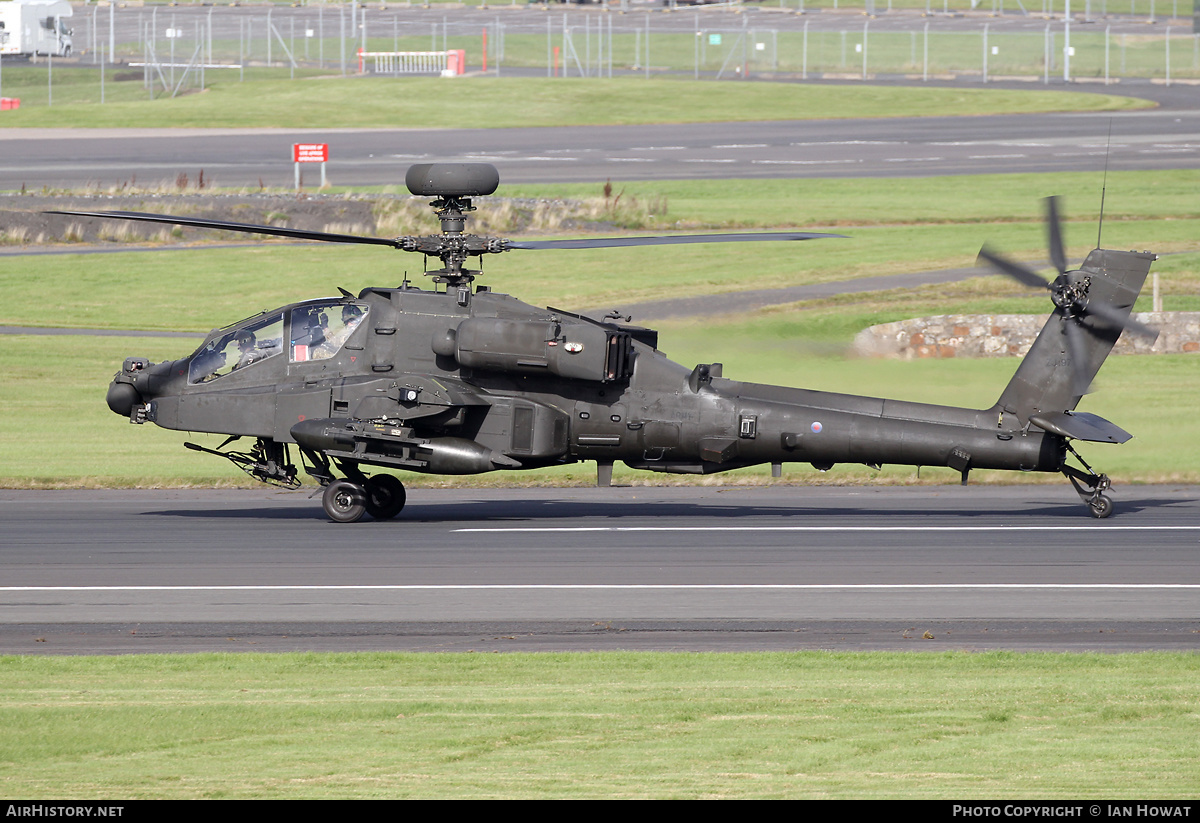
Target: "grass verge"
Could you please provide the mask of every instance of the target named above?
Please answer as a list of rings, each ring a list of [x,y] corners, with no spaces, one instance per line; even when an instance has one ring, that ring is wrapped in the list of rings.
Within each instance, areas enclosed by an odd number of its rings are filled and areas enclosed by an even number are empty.
[[[134,128],[188,127],[193,128],[459,128],[472,124],[487,124],[489,128],[749,121],[911,116],[914,111],[926,116],[1124,110],[1153,107],[1149,101],[1103,94],[1033,90],[849,87],[833,87],[767,83],[703,83],[690,80],[619,78],[613,80],[524,78],[349,78],[325,76],[299,80],[261,79],[250,82],[215,81],[202,93],[156,100],[142,99],[140,82],[112,83],[104,104],[99,104],[99,71],[65,73],[74,82],[54,90],[54,106],[35,104],[46,97],[45,73],[35,68],[4,69],[4,94],[22,98],[22,108],[5,113],[5,127]],[[470,100],[466,122],[462,107],[445,105],[451,87]]]
[[[243,654],[101,658],[0,657],[0,786],[6,796],[30,798],[397,798],[414,797],[727,798],[750,797],[835,798],[1192,798],[1200,788],[1200,657],[1188,654],[1095,655],[985,654],[606,654],[477,655],[403,654]]]

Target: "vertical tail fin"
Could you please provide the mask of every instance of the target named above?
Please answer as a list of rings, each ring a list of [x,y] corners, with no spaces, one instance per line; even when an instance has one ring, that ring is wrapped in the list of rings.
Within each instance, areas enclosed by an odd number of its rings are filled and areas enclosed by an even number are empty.
[[[1051,287],[1056,308],[1000,397],[996,407],[1027,421],[1032,414],[1069,411],[1075,408],[1126,326],[1148,331],[1128,318],[1156,255],[1147,252],[1127,252],[1096,249],[1090,253],[1079,270],[1063,273]]]

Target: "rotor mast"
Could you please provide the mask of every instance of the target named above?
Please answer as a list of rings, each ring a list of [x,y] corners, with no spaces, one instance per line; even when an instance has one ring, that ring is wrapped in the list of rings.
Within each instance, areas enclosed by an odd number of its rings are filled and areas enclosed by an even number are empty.
[[[493,194],[498,186],[499,176],[496,168],[488,164],[420,164],[410,168],[406,175],[406,184],[410,192],[417,196],[433,196],[438,198],[431,202],[441,224],[441,234],[397,238],[398,248],[437,257],[442,261],[442,269],[428,272],[435,282],[454,287],[468,285],[480,271],[463,268],[469,257],[506,251],[508,246],[503,240],[464,233],[467,212],[475,211],[470,197]]]

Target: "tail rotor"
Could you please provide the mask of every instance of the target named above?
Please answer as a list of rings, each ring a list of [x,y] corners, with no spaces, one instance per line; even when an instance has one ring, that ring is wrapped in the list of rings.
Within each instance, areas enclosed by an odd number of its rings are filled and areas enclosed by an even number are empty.
[[[1152,341],[1159,337],[1156,330],[1130,317],[1128,307],[1117,308],[1102,300],[1093,300],[1091,295],[1094,273],[1086,270],[1068,270],[1056,197],[1046,197],[1045,202],[1047,243],[1051,263],[1059,275],[1050,283],[1028,266],[1008,259],[984,246],[978,254],[977,265],[985,264],[1028,287],[1048,289],[1060,316],[1065,347],[1072,367],[1071,380],[1072,392],[1078,396],[1086,395],[1095,373],[1089,366],[1090,341],[1099,331],[1126,330]]]

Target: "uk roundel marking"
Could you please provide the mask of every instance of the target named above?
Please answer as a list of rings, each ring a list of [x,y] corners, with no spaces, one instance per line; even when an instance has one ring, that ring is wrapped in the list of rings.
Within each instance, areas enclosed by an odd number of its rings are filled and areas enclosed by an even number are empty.
[[[814,421],[810,427],[811,430],[814,434],[819,433],[823,430],[823,425],[818,421]]]

